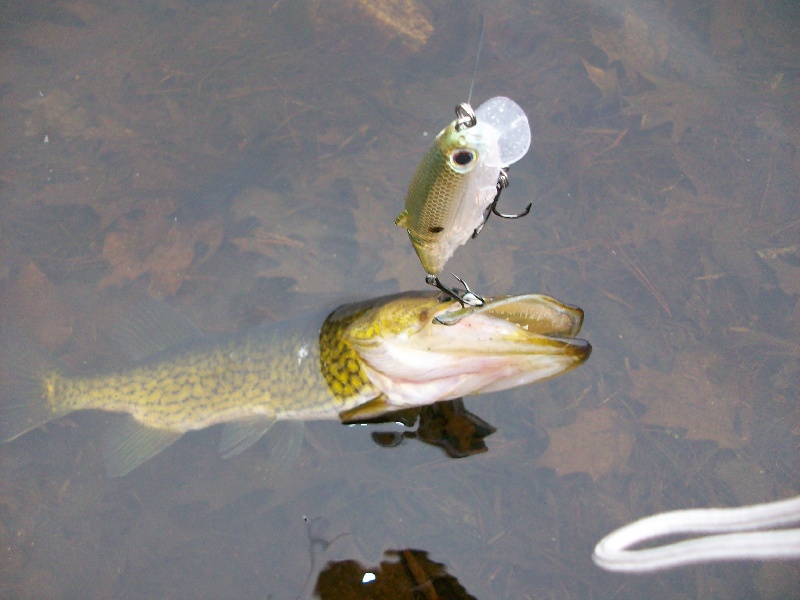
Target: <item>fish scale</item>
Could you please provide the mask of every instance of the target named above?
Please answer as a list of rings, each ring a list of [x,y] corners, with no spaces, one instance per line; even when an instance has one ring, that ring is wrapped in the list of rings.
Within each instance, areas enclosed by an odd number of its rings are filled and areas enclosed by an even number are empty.
[[[320,363],[322,372],[329,389],[338,400],[343,401],[347,398],[370,392],[376,394],[374,386],[370,385],[366,374],[355,350],[342,339],[342,331],[348,329],[365,311],[357,311],[340,319],[326,321],[320,331],[319,346],[321,350]]]
[[[196,348],[177,350],[129,370],[111,372],[93,376],[76,376],[55,371],[48,373],[47,379],[52,380],[47,399],[55,412],[94,409],[129,413],[146,426],[183,432],[256,414],[274,416],[336,414],[351,407],[364,393],[366,377],[356,361],[355,352],[340,340],[342,323],[326,323],[321,335],[325,360],[320,360],[319,341],[315,339],[278,339],[269,331],[253,331],[243,338],[234,338],[220,346],[218,342],[200,342]],[[302,360],[297,358],[301,348],[305,348]]]

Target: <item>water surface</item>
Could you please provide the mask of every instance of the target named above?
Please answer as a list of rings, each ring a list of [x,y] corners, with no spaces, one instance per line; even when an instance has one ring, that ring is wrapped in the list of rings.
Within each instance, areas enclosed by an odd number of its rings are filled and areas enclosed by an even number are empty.
[[[280,460],[291,433],[278,426],[255,447],[227,462],[217,457],[218,429],[191,434],[125,478],[104,479],[98,446],[105,418],[100,412],[71,415],[0,448],[0,595],[7,598],[412,598],[780,598],[798,594],[798,563],[700,566],[642,578],[602,574],[589,560],[593,545],[610,530],[645,514],[676,508],[738,505],[800,494],[800,328],[799,82],[796,4],[746,2],[500,2],[485,6],[433,0],[408,2],[88,1],[8,3],[2,9],[0,200],[2,317],[75,369],[125,364],[106,336],[124,300],[142,292],[165,299],[210,332],[231,331],[331,302],[424,287],[422,270],[404,232],[392,225],[417,162],[469,89],[482,15],[487,29],[472,102],[507,94],[524,108],[533,126],[533,150],[513,168],[502,208],[511,213],[534,201],[532,215],[513,223],[492,219],[478,239],[461,248],[448,266],[486,294],[543,292],[583,308],[594,353],[586,366],[552,382],[466,400],[467,409],[495,427],[486,452],[457,460],[412,438],[392,449],[377,446],[370,433],[398,428],[309,423],[299,455]]]

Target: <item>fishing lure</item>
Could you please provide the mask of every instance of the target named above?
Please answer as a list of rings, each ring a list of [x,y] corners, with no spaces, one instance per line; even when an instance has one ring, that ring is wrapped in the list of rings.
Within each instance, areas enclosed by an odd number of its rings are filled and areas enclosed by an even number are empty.
[[[504,214],[496,210],[500,195],[508,184],[508,168],[523,157],[530,147],[531,135],[528,120],[523,110],[509,98],[498,96],[484,102],[474,112],[468,102],[456,106],[456,119],[437,135],[418,167],[409,187],[404,209],[395,220],[395,224],[406,229],[412,244],[427,274],[426,282],[451,296],[463,305],[480,306],[484,300],[469,289],[460,278],[456,277],[464,286],[465,291],[457,291],[442,284],[438,276],[457,248],[478,235],[492,213],[509,220],[529,214],[531,204],[520,214]]]

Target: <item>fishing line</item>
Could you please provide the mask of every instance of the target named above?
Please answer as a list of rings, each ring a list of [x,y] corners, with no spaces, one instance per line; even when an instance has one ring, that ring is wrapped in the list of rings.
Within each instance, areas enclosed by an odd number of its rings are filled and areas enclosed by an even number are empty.
[[[480,13],[481,26],[476,57],[468,95],[467,104],[470,104],[474,86],[480,57],[482,50],[485,28],[485,22],[483,14]]]

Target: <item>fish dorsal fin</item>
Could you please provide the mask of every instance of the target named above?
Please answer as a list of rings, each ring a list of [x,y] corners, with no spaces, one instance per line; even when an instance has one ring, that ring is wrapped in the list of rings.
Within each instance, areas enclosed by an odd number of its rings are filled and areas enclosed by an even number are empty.
[[[408,228],[408,213],[406,209],[403,209],[398,215],[395,220],[395,225],[404,228]]]
[[[389,405],[384,395],[382,395],[354,408],[340,413],[339,417],[344,424],[349,424],[356,423],[377,418],[389,412],[396,411],[398,407]]]
[[[112,328],[112,337],[132,359],[137,361],[171,347],[177,346],[204,337],[204,333],[186,317],[164,302],[148,299],[130,309]]]
[[[119,415],[111,418],[110,424],[103,433],[102,450],[107,476],[112,477],[122,477],[157,454],[180,438],[183,433],[153,428],[142,424],[129,415]]]
[[[273,426],[276,421],[275,417],[269,416],[259,416],[259,417],[246,420],[228,423],[224,425],[219,446],[219,451],[224,459],[230,458],[239,454],[253,445]]]

